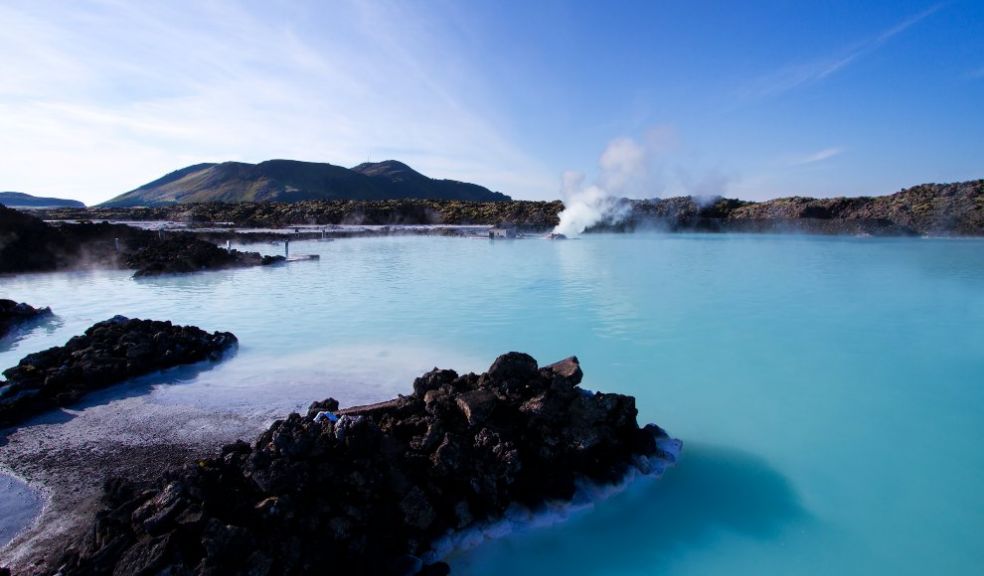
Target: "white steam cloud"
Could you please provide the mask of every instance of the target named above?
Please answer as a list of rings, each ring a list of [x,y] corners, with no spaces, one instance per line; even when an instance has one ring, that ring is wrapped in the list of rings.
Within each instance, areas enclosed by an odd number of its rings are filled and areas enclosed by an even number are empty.
[[[622,137],[611,141],[599,159],[600,173],[596,183],[586,186],[584,174],[570,171],[564,173],[562,179],[562,191],[566,206],[559,216],[560,221],[553,232],[567,235],[579,234],[589,227],[602,222],[615,223],[626,217],[626,205],[618,201],[617,196],[630,194],[644,187],[649,174],[648,150],[632,138]]]
[[[703,166],[694,171],[672,162],[673,152],[679,148],[679,138],[671,125],[652,128],[639,140],[628,137],[619,137],[609,143],[599,158],[599,173],[594,183],[587,184],[584,173],[569,171],[562,174],[562,194],[566,207],[559,215],[559,223],[552,232],[568,236],[580,234],[590,227],[600,224],[615,225],[621,223],[630,215],[632,205],[623,198],[653,198],[665,190],[675,195],[688,195],[701,206],[711,203],[722,196],[733,177],[719,169]],[[681,157],[676,154],[676,160],[683,160],[692,165],[696,158],[692,153]]]

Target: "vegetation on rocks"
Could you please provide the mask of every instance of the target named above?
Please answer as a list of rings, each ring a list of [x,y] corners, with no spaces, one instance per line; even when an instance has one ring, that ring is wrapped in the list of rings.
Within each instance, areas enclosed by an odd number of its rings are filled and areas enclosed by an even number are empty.
[[[233,162],[198,164],[181,169],[106,202],[103,206],[159,206],[200,202],[295,202],[311,200],[360,200],[417,199],[495,201],[509,201],[510,197],[472,183],[430,178],[395,160],[373,163],[365,163],[350,169],[330,164],[289,160],[270,160],[256,164]]]

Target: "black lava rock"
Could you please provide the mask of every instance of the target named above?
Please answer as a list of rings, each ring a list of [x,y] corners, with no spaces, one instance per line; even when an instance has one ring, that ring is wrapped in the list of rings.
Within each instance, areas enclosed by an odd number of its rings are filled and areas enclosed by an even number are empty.
[[[534,507],[547,501],[572,498],[576,479],[602,483],[620,480],[644,456],[673,457],[659,450],[656,440],[666,435],[658,426],[638,427],[634,398],[616,394],[590,393],[577,387],[582,373],[575,357],[541,369],[530,356],[511,352],[497,359],[488,373],[480,375],[434,370],[415,381],[412,395],[373,405],[340,410],[333,399],[313,403],[306,415],[294,414],[276,422],[251,445],[240,442],[224,447],[219,455],[170,471],[152,491],[108,483],[104,508],[89,534],[64,557],[58,572],[64,576],[134,573],[287,575],[329,571],[350,574],[449,574],[448,564],[424,562],[432,542],[451,531],[498,518],[514,503]]]
[[[4,299],[0,299],[0,339],[5,336],[19,324],[51,315],[51,311],[49,307],[41,308],[36,308],[24,303],[18,303],[11,300]]]
[[[126,256],[124,266],[136,270],[134,277],[152,276],[164,274],[185,273],[207,270],[237,268],[271,264],[286,260],[281,256],[262,256],[256,252],[245,252],[220,248],[214,244],[194,237],[188,234],[175,234],[164,240],[150,243]]]
[[[87,392],[155,371],[208,359],[218,360],[223,352],[237,343],[236,336],[227,332],[208,333],[194,326],[177,326],[168,322],[134,319],[118,316],[91,326],[83,335],[71,338],[65,345],[25,356],[18,365],[3,372],[6,382],[0,380],[0,426],[9,426],[46,410],[75,402]]]

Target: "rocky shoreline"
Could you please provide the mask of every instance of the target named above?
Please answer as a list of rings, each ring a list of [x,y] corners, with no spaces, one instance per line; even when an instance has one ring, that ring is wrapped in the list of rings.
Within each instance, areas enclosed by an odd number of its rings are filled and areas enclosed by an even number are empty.
[[[679,232],[796,233],[827,235],[899,236],[984,236],[984,180],[948,184],[922,184],[886,196],[821,198],[793,197],[756,202],[717,197],[707,198],[685,197],[637,200],[623,199],[615,201],[605,211],[614,217],[604,219],[589,230],[596,232],[626,232],[648,230]]]
[[[921,184],[884,196],[833,197],[827,198],[788,197],[757,202],[719,197],[677,197],[657,199],[612,199],[611,205],[600,207],[605,214],[588,232],[627,232],[641,230],[759,233],[801,233],[834,235],[910,236],[915,235],[954,236],[984,236],[984,179],[944,184]],[[565,206],[561,201],[546,202],[514,201],[482,202],[424,200],[346,201],[313,200],[293,202],[192,203],[153,207],[113,208],[63,208],[38,211],[44,218],[58,220],[170,221],[197,224],[223,223],[245,228],[280,228],[303,225],[496,225],[504,222],[527,231],[547,232],[555,227]]]
[[[415,380],[412,394],[379,404],[341,410],[332,399],[313,404],[306,415],[293,414],[275,423],[251,445],[241,441],[225,446],[218,455],[169,470],[154,488],[121,480],[106,483],[102,510],[85,534],[46,572],[63,574],[303,574],[328,566],[335,571],[381,574],[446,574],[449,568],[430,555],[432,544],[452,532],[502,517],[511,506],[535,507],[549,501],[570,500],[579,481],[616,483],[633,471],[652,472],[675,458],[659,447],[667,435],[657,426],[638,427],[634,400],[628,396],[587,392],[578,387],[582,374],[575,357],[541,368],[526,354],[512,353],[499,357],[485,374],[476,375],[436,369]]]
[[[95,324],[82,335],[74,337],[64,345],[26,356],[17,365],[2,372],[7,381],[0,381],[0,427],[15,425],[30,417],[53,408],[70,405],[87,393],[142,375],[184,364],[219,359],[225,351],[237,344],[236,336],[227,332],[208,333],[194,326],[176,326],[168,322],[134,319],[119,316]]]
[[[42,210],[37,213],[44,218],[53,220],[170,221],[207,224],[221,222],[241,227],[258,228],[279,228],[300,225],[363,225],[386,226],[415,225],[495,225],[504,221],[526,229],[549,230],[558,223],[557,215],[565,207],[561,201],[505,201],[483,202],[478,201],[405,199],[401,200],[310,200],[295,202],[259,202],[178,204],[156,207],[65,209]]]
[[[258,253],[223,249],[190,233],[160,233],[120,224],[100,223],[62,223],[51,225],[29,214],[19,212],[0,205],[0,274],[88,268],[119,268],[135,270],[135,276],[181,273],[274,264],[285,260],[279,256],[262,256]]]
[[[9,333],[19,325],[51,315],[52,313],[50,307],[39,308],[35,308],[25,303],[18,303],[14,301],[6,299],[0,299],[0,338],[4,338]]]

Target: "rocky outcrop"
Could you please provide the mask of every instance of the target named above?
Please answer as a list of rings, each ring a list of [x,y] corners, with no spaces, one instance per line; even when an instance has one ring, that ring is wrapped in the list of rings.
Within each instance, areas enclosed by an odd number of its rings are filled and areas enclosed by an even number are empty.
[[[778,199],[741,207],[729,216],[733,221],[756,220],[808,220],[832,222],[867,222],[894,235],[897,230],[906,230],[911,233],[939,235],[984,235],[984,180],[947,184],[924,184],[905,189],[890,195],[874,197],[834,198],[819,199],[796,197]]]
[[[41,308],[36,308],[24,303],[18,303],[14,301],[6,299],[0,299],[0,338],[4,337],[19,324],[51,315],[51,311],[49,307]]]
[[[109,268],[130,268],[136,270],[135,276],[143,276],[273,264],[285,260],[278,256],[262,256],[258,253],[221,249],[212,243],[187,233],[169,234],[163,238],[159,233],[119,224],[85,222],[49,224],[33,216],[0,205],[0,273],[35,272],[92,267]]]
[[[10,426],[49,409],[73,404],[87,392],[121,382],[127,379],[184,364],[219,359],[223,352],[237,343],[236,336],[227,332],[208,333],[194,326],[176,326],[168,322],[134,319],[118,316],[91,326],[83,335],[74,337],[64,345],[26,356],[17,365],[2,372],[7,381],[0,381],[0,426]]]
[[[145,208],[114,208],[64,209],[43,211],[44,217],[57,220],[78,219],[146,221],[174,221],[192,224],[207,224],[219,222],[229,222],[241,227],[285,227],[293,225],[430,225],[434,224],[455,225],[494,225],[501,222],[509,222],[524,229],[547,230],[558,224],[557,216],[564,207],[562,202],[524,201],[480,201],[404,199],[400,200],[312,200],[288,203],[284,202],[199,203]]]
[[[76,253],[65,238],[38,218],[4,206],[0,203],[0,273],[23,272],[50,270],[57,268],[64,259],[63,255],[67,253]]]
[[[668,443],[665,432],[653,424],[640,429],[633,397],[589,392],[578,388],[582,373],[575,357],[541,369],[528,354],[510,353],[499,357],[486,373],[460,375],[450,370],[433,370],[414,381],[412,394],[379,404],[341,410],[334,399],[313,403],[305,415],[295,414],[276,422],[251,445],[241,441],[224,447],[218,455],[168,472],[156,488],[147,490],[120,482],[107,483],[103,509],[88,534],[65,555],[57,573],[64,576],[106,574],[309,574],[325,570],[346,574],[447,574],[447,564],[423,564],[432,542],[449,534],[503,516],[509,506],[535,507],[546,502],[571,499],[579,482],[616,483],[631,470],[651,471],[651,465],[673,460],[674,454],[660,449]]]
[[[939,235],[984,236],[984,180],[949,184],[925,184],[905,189],[890,195],[874,197],[845,197],[825,198],[789,197],[757,202],[751,202],[732,199],[683,197],[643,200],[618,200],[609,212],[617,216],[597,224],[591,231],[631,231],[649,228],[670,231],[797,233],[888,236]]]
[[[235,268],[274,264],[285,260],[284,256],[262,256],[256,252],[244,252],[233,249],[227,250],[187,234],[172,235],[164,240],[148,244],[127,255],[125,259],[126,267],[136,270],[134,277],[151,276],[165,274],[197,272],[195,271]]]

